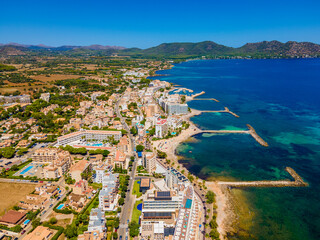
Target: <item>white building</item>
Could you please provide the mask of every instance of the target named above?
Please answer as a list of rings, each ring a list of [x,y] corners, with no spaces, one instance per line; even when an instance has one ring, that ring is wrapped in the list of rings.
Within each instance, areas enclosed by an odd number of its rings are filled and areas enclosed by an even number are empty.
[[[96,209],[92,209],[90,213],[90,218],[88,227],[88,231],[92,232],[93,231],[99,231],[100,233],[105,231],[106,229],[106,225],[105,212],[98,208],[94,208]]]
[[[40,99],[45,100],[43,101],[49,102],[50,98],[50,93],[42,93],[40,97]]]
[[[186,104],[172,103],[168,103],[167,105],[166,103],[166,108],[165,108],[167,113],[170,115],[176,115],[187,114],[188,112],[188,105]]]
[[[149,173],[153,173],[156,169],[156,154],[155,154],[152,152],[146,152],[145,154],[144,152],[143,159],[143,165],[147,170]]]
[[[189,181],[188,180],[186,176],[185,176],[181,173],[175,169],[171,167],[172,168],[167,169],[166,173],[165,174],[165,179],[166,183],[169,188],[173,188],[177,186],[177,185],[181,183],[185,183]]]
[[[87,141],[89,140],[93,140],[102,142],[103,140],[107,140],[112,137],[113,137],[115,141],[119,141],[122,135],[121,131],[110,131],[90,130],[80,130],[80,131],[72,133],[59,137],[58,136],[57,143],[59,145],[66,145],[72,142],[83,140]]]
[[[158,119],[155,125],[155,137],[161,138],[165,137],[168,131],[168,127],[167,120],[165,119]]]
[[[109,172],[107,174],[106,172],[102,179],[102,189],[99,194],[99,208],[105,211],[114,211],[117,205],[119,197],[118,192],[119,182],[118,178],[118,174],[113,174]]]

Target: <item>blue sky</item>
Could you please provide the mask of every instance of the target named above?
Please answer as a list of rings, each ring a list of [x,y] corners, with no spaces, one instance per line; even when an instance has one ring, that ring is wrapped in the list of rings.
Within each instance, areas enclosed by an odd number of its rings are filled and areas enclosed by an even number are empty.
[[[44,44],[52,46],[69,45],[86,45],[95,44],[145,48],[157,45],[164,42],[195,42],[209,40],[229,46],[237,47],[249,42],[256,42],[266,40],[278,40],[284,42],[289,40],[300,41],[308,41],[320,43],[320,0],[289,1],[285,0],[254,0],[196,0],[192,1],[186,0],[161,0],[103,1],[86,1],[56,0],[36,1],[32,0],[16,1],[1,1],[0,26],[0,43],[17,42],[27,44]]]

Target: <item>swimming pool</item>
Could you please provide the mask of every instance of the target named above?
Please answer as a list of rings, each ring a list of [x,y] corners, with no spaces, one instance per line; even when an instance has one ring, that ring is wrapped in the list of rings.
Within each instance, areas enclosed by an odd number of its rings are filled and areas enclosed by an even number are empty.
[[[92,144],[92,146],[102,146],[104,144],[100,143],[96,143],[98,144]]]
[[[59,210],[61,210],[64,206],[64,204],[60,204],[57,208]]]
[[[30,166],[28,167],[21,172],[20,174],[22,174],[22,175],[26,173],[31,169],[34,167],[32,166]]]
[[[26,225],[31,221],[28,219],[24,221],[23,224]]]
[[[102,143],[97,143],[95,144],[86,144],[86,146],[95,146],[99,147],[103,145]]]

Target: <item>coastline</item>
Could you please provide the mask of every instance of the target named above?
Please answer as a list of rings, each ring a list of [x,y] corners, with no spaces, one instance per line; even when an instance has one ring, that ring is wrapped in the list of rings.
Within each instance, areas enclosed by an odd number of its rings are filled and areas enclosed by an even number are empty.
[[[310,233],[307,224],[312,224],[312,220],[306,219],[300,214],[302,210],[311,213],[315,212],[318,204],[315,202],[316,192],[312,181],[309,176],[316,173],[316,166],[308,172],[304,169],[308,169],[307,163],[302,163],[298,162],[300,154],[297,150],[317,149],[313,146],[304,147],[303,141],[295,144],[302,145],[301,149],[294,149],[288,150],[297,161],[296,163],[286,158],[280,164],[277,159],[282,156],[280,151],[286,148],[285,146],[278,146],[283,143],[289,145],[290,143],[288,139],[294,135],[285,135],[285,131],[291,130],[292,126],[300,129],[297,121],[293,120],[289,122],[288,116],[277,112],[277,108],[270,104],[267,109],[275,113],[275,116],[280,115],[280,122],[287,127],[280,128],[277,132],[281,139],[272,139],[271,136],[278,136],[273,132],[265,138],[272,147],[279,147],[279,151],[273,152],[270,157],[257,154],[261,151],[252,151],[252,156],[257,155],[257,159],[261,158],[261,162],[252,165],[248,165],[250,174],[249,181],[244,181],[246,178],[246,165],[252,161],[238,157],[244,161],[239,163],[239,171],[242,175],[238,178],[233,173],[234,169],[233,166],[226,166],[226,170],[230,170],[230,174],[226,173],[226,178],[224,179],[222,164],[211,170],[215,172],[210,173],[206,165],[215,165],[211,162],[210,153],[210,148],[199,146],[205,144],[207,139],[199,134],[189,138],[187,137],[183,140],[179,139],[171,151],[169,160],[175,160],[175,168],[181,171],[182,164],[199,177],[206,179],[208,190],[213,190],[216,196],[216,206],[214,206],[214,212],[218,211],[216,218],[220,239],[252,239],[267,236],[268,226],[273,229],[271,235],[276,238],[283,239],[293,239],[293,232],[296,237],[294,239],[301,239],[301,237],[308,235],[310,239],[314,239],[312,233]],[[304,201],[310,204],[308,207],[296,204],[295,199],[299,199],[302,190],[291,190],[293,186],[291,177],[284,173],[284,166],[290,166],[303,178],[310,183],[310,190],[304,191],[308,197],[299,200]],[[201,87],[197,86],[197,82],[185,83],[183,77],[188,74],[182,73],[179,71],[172,73],[173,77],[159,78],[160,80],[177,82],[183,88],[186,83],[189,88],[196,89],[197,93],[201,91]],[[248,122],[257,129],[257,134],[264,138],[261,125],[260,121],[251,121],[256,119],[243,116],[243,119],[249,119]],[[202,119],[198,122],[195,118],[188,122],[194,121],[199,128],[203,128],[201,123],[206,122],[206,118]],[[272,166],[269,169],[256,167],[263,161]],[[264,106],[264,100],[261,95],[261,102],[252,104],[257,109]],[[292,211],[296,214],[294,223],[290,222],[289,216]],[[315,127],[313,119],[307,120],[306,126]],[[279,99],[279,109],[287,103],[285,100]],[[308,136],[312,133],[305,134],[301,129],[295,133],[299,136],[299,134]],[[221,94],[211,94],[211,90],[208,89],[210,96],[221,96],[217,99],[224,98]],[[266,116],[266,112],[261,112],[258,119]],[[235,161],[225,157],[227,163],[234,163]],[[200,100],[213,100],[205,95]],[[275,187],[290,187],[276,190],[269,189]],[[277,219],[282,219],[287,222],[281,225]],[[295,229],[299,226],[303,226],[303,232]],[[200,105],[206,107],[206,103],[200,101]],[[168,152],[169,148],[163,147],[163,151]],[[228,186],[219,186],[221,181]],[[261,146],[268,145],[262,144],[255,138],[254,138]],[[188,171],[183,171],[184,175],[188,176]],[[288,210],[287,206],[291,206],[294,210]],[[196,148],[200,151],[188,148],[190,141],[190,148]],[[167,139],[175,141],[177,137]],[[250,63],[249,66],[254,66],[257,64]],[[274,67],[274,63],[266,66]],[[199,141],[203,141],[203,143],[191,143]],[[287,182],[281,186],[281,181]],[[263,226],[259,226],[260,222],[265,224]],[[237,99],[233,97],[231,103]],[[310,109],[310,116],[314,114]],[[298,121],[301,114],[297,114]],[[197,167],[190,167],[194,163]],[[289,81],[284,80],[283,85]],[[226,129],[240,130],[231,128],[224,128]],[[182,141],[186,143],[179,146]],[[187,154],[191,149],[193,153]],[[313,156],[310,155],[311,160],[314,160]],[[285,61],[284,66],[289,65]],[[259,190],[264,187],[267,190]],[[270,202],[273,208],[269,208]],[[263,185],[264,181],[269,184]],[[274,181],[278,184],[272,185]],[[185,100],[188,102],[188,95]],[[254,149],[251,146],[247,149]],[[228,72],[223,74],[228,76]],[[203,174],[199,172],[203,169]],[[263,174],[267,174],[262,179]],[[253,182],[260,183],[254,185]],[[239,113],[243,112],[240,108]],[[224,66],[229,64],[220,64]],[[194,178],[200,181],[202,179]],[[237,150],[233,154],[237,154]],[[213,62],[210,66],[215,64]],[[201,75],[202,69],[199,73]],[[186,159],[188,161],[181,161]]]
[[[235,215],[232,207],[231,200],[231,193],[226,186],[217,185],[217,181],[206,181],[206,185],[209,190],[213,191],[216,197],[216,207],[217,217],[216,221],[218,226],[217,227],[219,234],[220,240],[227,240],[226,236],[228,232],[232,232],[234,229],[232,226],[235,219]],[[152,146],[158,150],[166,153],[169,160],[173,161],[173,164],[179,166],[179,170],[185,170],[185,175],[189,172],[188,169],[183,166],[183,164],[179,163],[179,158],[176,154],[176,148],[182,143],[187,141],[193,136],[203,132],[189,119],[192,117],[201,114],[201,111],[193,109],[191,109],[191,112],[182,118],[190,123],[189,128],[181,132],[181,134],[175,137],[168,139],[157,140],[152,142]],[[199,182],[202,181],[199,177]]]
[[[217,181],[206,181],[206,187],[210,190],[214,192],[215,196],[216,211],[217,215],[216,222],[220,240],[227,240],[227,233],[233,230],[232,226],[235,221],[235,216],[234,211],[232,207],[231,200],[231,193],[226,186],[217,185]],[[174,165],[179,166],[179,171],[185,170],[185,175],[189,172],[187,168],[183,166],[183,164],[179,163],[179,158],[176,153],[176,148],[182,143],[187,141],[193,136],[202,132],[201,128],[200,130],[190,119],[194,116],[199,115],[203,112],[195,109],[190,109],[190,113],[183,116],[183,120],[188,122],[190,124],[189,128],[181,132],[178,136],[168,139],[157,140],[152,142],[152,147],[157,150],[167,153],[167,159],[172,160]],[[205,94],[205,90],[201,92],[186,97],[186,102],[192,101],[195,98],[204,94]],[[171,69],[175,66],[170,63],[169,67],[161,69],[158,71]],[[151,77],[160,76],[164,74],[159,74],[156,73],[152,76],[148,76]],[[173,87],[179,88],[183,88],[183,86],[175,86]],[[213,99],[214,101],[219,102],[217,99]],[[203,180],[199,178],[199,183]]]

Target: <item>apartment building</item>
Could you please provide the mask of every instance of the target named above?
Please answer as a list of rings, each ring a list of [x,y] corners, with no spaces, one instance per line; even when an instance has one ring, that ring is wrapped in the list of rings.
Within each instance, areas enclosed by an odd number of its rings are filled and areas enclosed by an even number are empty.
[[[118,178],[118,174],[112,174],[110,171],[103,176],[102,183],[103,187],[99,194],[99,208],[105,211],[114,211],[117,204],[119,196],[118,193],[119,182]]]
[[[80,130],[80,131],[72,133],[59,137],[58,136],[57,143],[59,145],[66,145],[73,142],[82,140],[89,141],[93,140],[102,142],[104,140],[108,140],[108,139],[113,137],[115,141],[119,141],[122,135],[121,131],[110,131],[90,130]]]
[[[166,136],[168,132],[168,127],[167,120],[165,119],[158,119],[155,125],[155,137],[162,138]]]
[[[165,173],[165,180],[168,187],[172,189],[178,186],[179,185],[177,184],[184,183],[188,182],[188,180],[186,176],[185,176],[177,170],[171,167],[170,169],[169,167]]]
[[[143,162],[142,160],[143,165],[149,173],[153,173],[155,171],[156,167],[156,154],[152,152],[145,152],[143,156]]]
[[[48,164],[48,165],[44,167],[42,173],[41,173],[43,178],[57,178],[63,176],[69,169],[72,163],[72,158],[69,152],[61,149],[55,148],[40,148],[42,149],[37,149],[32,155],[33,164],[34,163],[39,163]]]

